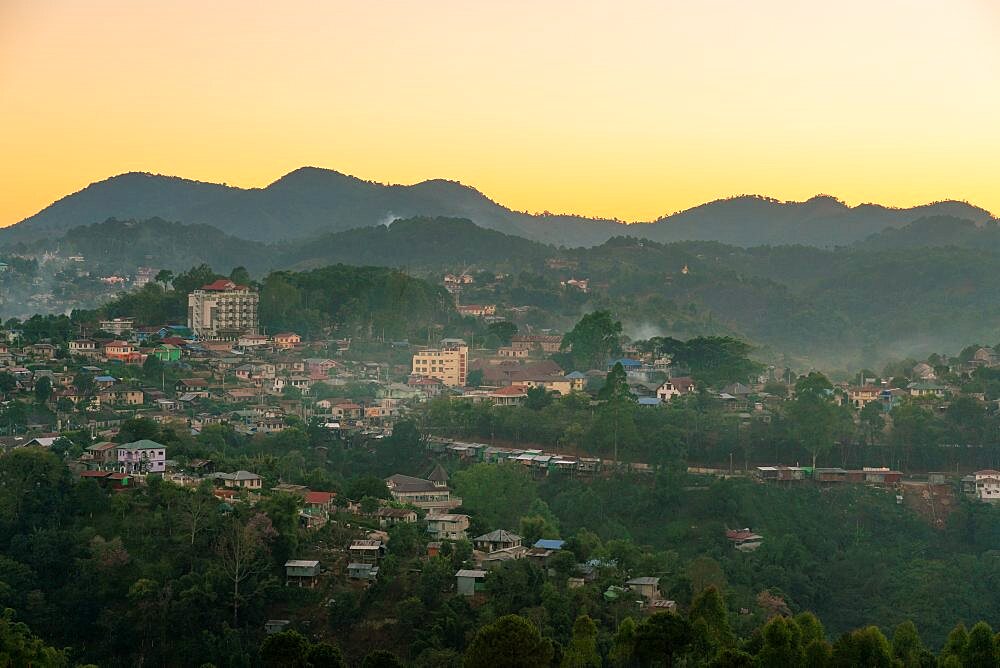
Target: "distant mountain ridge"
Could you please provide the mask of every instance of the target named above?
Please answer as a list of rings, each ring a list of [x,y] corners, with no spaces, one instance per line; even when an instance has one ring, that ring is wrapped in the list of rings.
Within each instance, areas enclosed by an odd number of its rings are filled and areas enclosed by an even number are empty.
[[[803,202],[785,202],[758,196],[742,196],[710,202],[648,223],[625,224],[619,221],[570,215],[532,214],[514,211],[496,203],[474,188],[453,181],[431,180],[411,185],[387,185],[363,180],[331,170],[303,166],[263,188],[242,188],[137,172],[126,173],[101,181],[63,198],[34,215],[0,231],[0,244],[30,241],[112,218],[141,220],[155,217],[191,224],[211,225],[227,234],[247,240],[267,242],[299,240],[335,232],[387,223],[395,218],[452,217],[469,219],[482,227],[548,244],[581,247],[599,245],[613,236],[630,235],[662,242],[701,240],[744,246],[788,244],[831,246],[851,244],[890,228],[904,226],[921,217],[944,216],[969,220],[980,226],[997,221],[988,211],[963,202],[948,201],[908,208],[891,208],[869,203],[851,207],[830,196],[818,196]]]

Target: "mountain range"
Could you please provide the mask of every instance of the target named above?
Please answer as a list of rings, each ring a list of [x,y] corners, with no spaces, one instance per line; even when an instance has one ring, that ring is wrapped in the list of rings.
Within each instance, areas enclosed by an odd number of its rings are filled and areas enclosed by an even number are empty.
[[[742,246],[799,244],[826,247],[847,245],[924,217],[947,217],[970,221],[977,227],[997,223],[987,210],[959,201],[944,201],[911,208],[892,208],[871,203],[851,207],[831,196],[818,196],[803,202],[786,202],[759,196],[742,196],[714,201],[649,222],[626,224],[619,221],[570,215],[534,214],[514,211],[493,201],[475,189],[453,181],[430,180],[412,185],[387,185],[359,179],[330,170],[304,166],[263,188],[242,188],[145,173],[126,173],[98,182],[61,199],[32,216],[0,231],[0,245],[28,242],[57,235],[79,226],[102,222],[110,218],[143,220],[156,217],[188,224],[209,225],[229,235],[250,241],[269,242],[295,241],[351,229],[381,225],[398,218],[427,217],[453,217],[469,219],[481,227],[556,246],[581,247],[596,246],[615,236],[634,236],[661,242],[704,240]]]

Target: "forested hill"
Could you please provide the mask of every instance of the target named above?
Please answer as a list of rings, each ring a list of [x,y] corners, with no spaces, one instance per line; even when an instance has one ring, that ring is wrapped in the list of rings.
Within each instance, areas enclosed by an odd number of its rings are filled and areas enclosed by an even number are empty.
[[[620,232],[624,225],[613,221],[594,220],[578,216],[534,215],[512,211],[494,202],[476,190],[456,182],[441,180],[426,181],[410,186],[381,184],[362,180],[330,170],[301,167],[264,188],[243,189],[145,173],[126,173],[91,185],[60,200],[10,228],[0,230],[0,243],[34,240],[78,226],[100,222],[109,218],[132,219],[162,218],[192,224],[209,224],[227,233],[249,240],[272,241],[309,238],[321,234],[388,223],[394,219],[418,216],[452,216],[473,219],[478,225],[546,242],[594,245]]]
[[[785,202],[757,196],[743,196],[709,203],[661,219],[634,232],[649,239],[664,242],[695,240],[716,241],[738,246],[781,245],[795,244],[829,247],[851,244],[884,230],[901,227],[921,218],[943,216],[971,221],[978,225],[995,224],[996,220],[985,210],[963,202],[947,201],[909,208],[892,208],[874,204],[867,204],[851,207],[832,197],[818,196],[803,202]]]
[[[281,260],[285,266],[300,267],[320,266],[336,262],[403,267],[434,268],[452,267],[452,271],[461,271],[468,266],[487,266],[495,268],[511,268],[542,267],[546,259],[556,254],[556,248],[520,237],[478,227],[469,220],[449,218],[415,218],[395,221],[391,225],[363,228],[325,235],[307,242],[291,245],[282,253]]]
[[[246,189],[144,173],[127,173],[101,181],[63,198],[21,222],[0,231],[0,243],[36,240],[77,226],[97,223],[109,218],[132,219],[162,218],[192,224],[207,224],[244,239],[268,242],[309,238],[321,234],[383,224],[397,218],[446,216],[466,218],[483,227],[555,245],[594,246],[622,233],[658,241],[708,240],[743,246],[767,244],[806,244],[826,247],[853,243],[888,228],[899,227],[926,216],[952,216],[982,224],[995,221],[986,210],[961,202],[947,201],[910,208],[890,208],[872,203],[851,207],[829,196],[818,196],[803,202],[786,202],[759,196],[742,196],[710,202],[648,223],[628,225],[619,222],[571,215],[531,214],[510,210],[467,185],[439,179],[408,185],[387,185],[363,180],[326,169],[306,167],[291,172],[266,187]]]

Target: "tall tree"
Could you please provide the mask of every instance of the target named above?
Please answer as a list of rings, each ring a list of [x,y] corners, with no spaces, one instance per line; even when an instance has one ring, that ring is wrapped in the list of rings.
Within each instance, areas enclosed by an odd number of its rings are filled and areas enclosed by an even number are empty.
[[[499,664],[509,668],[534,668],[548,665],[552,658],[554,651],[551,641],[542,637],[538,629],[529,620],[517,615],[506,615],[480,628],[466,652],[465,661],[465,668],[496,668]]]
[[[265,571],[268,565],[267,555],[268,549],[267,542],[276,534],[267,515],[258,512],[246,522],[234,517],[224,529],[216,545],[219,562],[232,587],[233,626],[238,628],[241,597],[241,587],[257,575]]]
[[[569,352],[574,366],[581,368],[601,368],[613,356],[621,353],[621,343],[622,323],[613,319],[610,311],[595,311],[585,315],[576,324],[572,330],[563,337],[560,349]]]
[[[597,647],[597,638],[598,632],[596,624],[589,616],[581,615],[574,621],[572,637],[564,652],[560,668],[601,668],[601,657]]]

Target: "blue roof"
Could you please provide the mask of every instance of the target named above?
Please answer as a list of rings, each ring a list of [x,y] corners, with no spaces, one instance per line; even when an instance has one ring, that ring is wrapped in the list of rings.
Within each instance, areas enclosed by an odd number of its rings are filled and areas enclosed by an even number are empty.
[[[585,374],[579,371],[574,371],[566,375],[566,379],[586,379],[587,377]]]
[[[94,380],[100,382],[114,382],[117,380],[115,377],[108,375],[103,375],[99,376],[95,376]]]
[[[643,365],[640,361],[632,359],[626,358],[623,358],[609,362],[609,368],[613,368],[617,364],[621,364],[625,368],[639,368]]]
[[[539,539],[534,545],[535,548],[558,550],[562,549],[565,544],[565,540],[551,539]]]
[[[638,405],[658,405],[662,403],[660,399],[656,397],[638,397]]]

